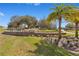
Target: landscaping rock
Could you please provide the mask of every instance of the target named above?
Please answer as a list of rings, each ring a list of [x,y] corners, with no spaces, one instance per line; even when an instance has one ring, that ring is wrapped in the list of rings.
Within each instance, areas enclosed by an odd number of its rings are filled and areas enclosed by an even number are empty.
[[[79,53],[79,48],[76,48],[75,51],[77,52],[78,51]]]

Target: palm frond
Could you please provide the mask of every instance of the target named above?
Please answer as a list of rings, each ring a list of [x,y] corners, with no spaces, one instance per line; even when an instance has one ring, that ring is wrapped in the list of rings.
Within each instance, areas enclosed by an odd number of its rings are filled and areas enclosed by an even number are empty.
[[[56,14],[58,13],[54,12],[50,14],[47,19],[48,21],[49,22],[53,20],[56,20],[58,15]]]
[[[79,8],[72,5],[66,4],[59,4],[58,6],[57,4],[55,8],[52,8],[50,9],[55,11],[53,12],[48,16],[47,20],[49,21],[53,20],[57,20],[58,16],[60,15],[68,21],[72,21],[70,22],[74,21],[73,22],[79,21]]]

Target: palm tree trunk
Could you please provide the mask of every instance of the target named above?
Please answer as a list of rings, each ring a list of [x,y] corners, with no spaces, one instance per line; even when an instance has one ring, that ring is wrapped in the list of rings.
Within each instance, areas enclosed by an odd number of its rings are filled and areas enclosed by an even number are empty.
[[[78,22],[76,22],[75,25],[75,36],[78,40]]]
[[[62,18],[63,17],[59,16],[59,38],[58,38],[60,41],[61,37],[61,26]]]
[[[56,43],[58,45],[61,38],[61,26],[62,18],[63,17],[59,16],[59,29],[58,40]]]

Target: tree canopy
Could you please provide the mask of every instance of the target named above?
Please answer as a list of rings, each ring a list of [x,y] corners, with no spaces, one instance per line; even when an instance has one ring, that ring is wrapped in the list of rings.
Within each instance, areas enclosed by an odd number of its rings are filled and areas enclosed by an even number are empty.
[[[17,28],[22,24],[27,24],[29,28],[32,28],[36,26],[37,24],[37,19],[35,17],[31,16],[15,16],[11,17],[11,20],[8,25],[8,29],[9,28],[13,27],[11,28]]]

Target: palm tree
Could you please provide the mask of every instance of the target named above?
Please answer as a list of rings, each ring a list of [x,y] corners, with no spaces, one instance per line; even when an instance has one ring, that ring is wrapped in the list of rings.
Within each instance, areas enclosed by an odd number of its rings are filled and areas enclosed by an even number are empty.
[[[75,36],[78,40],[78,30],[79,18],[79,10],[76,9],[74,10],[75,12],[68,15],[65,16],[67,16],[66,19],[67,20],[75,23]]]
[[[61,36],[61,26],[62,18],[66,17],[65,16],[65,14],[69,14],[73,12],[71,10],[76,7],[70,5],[60,4],[61,5],[54,7],[56,8],[50,8],[55,11],[50,14],[49,15],[47,20],[49,21],[54,20],[59,20],[59,35],[57,43],[58,45],[59,40],[60,42]]]

